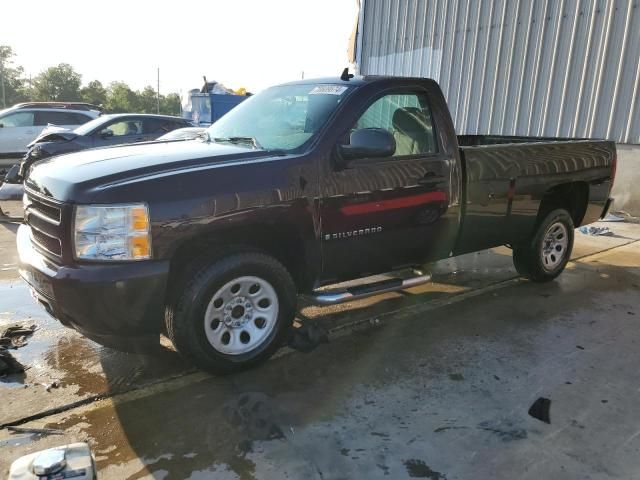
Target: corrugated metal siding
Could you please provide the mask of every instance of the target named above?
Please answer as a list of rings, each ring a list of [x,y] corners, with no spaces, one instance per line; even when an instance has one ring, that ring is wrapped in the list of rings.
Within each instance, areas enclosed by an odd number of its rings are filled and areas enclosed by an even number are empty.
[[[640,144],[640,0],[364,0],[359,73],[430,77],[437,80],[442,87],[459,134],[484,134],[605,138],[624,143]]]

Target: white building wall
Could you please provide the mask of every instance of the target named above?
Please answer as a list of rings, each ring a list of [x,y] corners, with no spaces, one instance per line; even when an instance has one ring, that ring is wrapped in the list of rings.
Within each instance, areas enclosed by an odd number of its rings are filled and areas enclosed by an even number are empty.
[[[605,138],[624,143],[640,144],[640,0],[362,0],[358,57],[360,73],[429,77],[437,80],[445,93],[458,133],[484,134]]]

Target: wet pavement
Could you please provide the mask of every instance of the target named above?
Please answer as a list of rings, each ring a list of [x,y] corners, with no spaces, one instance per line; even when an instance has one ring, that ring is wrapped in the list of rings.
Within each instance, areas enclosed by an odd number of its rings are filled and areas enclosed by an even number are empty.
[[[12,434],[0,429],[0,475],[4,475],[12,458],[38,449],[80,439],[91,443],[102,478],[433,478],[636,478],[640,473],[636,459],[640,450],[640,418],[636,414],[639,399],[640,278],[640,224],[607,224],[617,235],[597,238],[576,233],[574,260],[558,281],[539,286],[518,278],[511,264],[510,251],[502,247],[434,264],[434,283],[335,307],[303,307],[298,320],[329,330],[330,342],[305,355],[286,349],[263,367],[229,377],[214,377],[194,370],[169,349],[155,356],[127,354],[103,348],[58,325],[35,304],[17,277],[10,224],[0,225],[0,273],[0,329],[16,322],[39,325],[28,345],[14,352],[17,359],[31,367],[24,376],[0,379],[0,424],[29,421],[21,426],[62,429],[65,435]],[[551,425],[527,416],[528,407],[539,397],[551,398]],[[60,387],[47,392],[43,385],[58,379]]]

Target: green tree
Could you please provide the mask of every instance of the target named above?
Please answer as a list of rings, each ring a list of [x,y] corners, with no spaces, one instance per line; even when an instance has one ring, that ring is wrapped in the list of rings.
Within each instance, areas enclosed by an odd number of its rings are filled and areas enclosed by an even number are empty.
[[[138,94],[130,88],[125,82],[112,82],[107,89],[107,99],[106,106],[108,111],[114,113],[126,113],[124,112],[135,113],[138,111]]]
[[[35,77],[33,84],[33,96],[35,100],[44,101],[80,101],[80,97],[81,75],[75,71],[71,65],[63,63],[56,66],[48,68]]]
[[[171,93],[166,96],[161,96],[160,103],[160,113],[167,115],[180,115],[181,111],[181,101],[179,93]]]
[[[153,87],[147,86],[140,92],[136,92],[138,96],[138,105],[140,113],[157,113],[157,94]]]
[[[96,105],[103,105],[103,106],[107,104],[107,91],[104,87],[101,82],[97,80],[93,80],[80,90],[80,94],[82,101]]]
[[[13,58],[15,54],[10,46],[0,45],[0,75],[1,79],[0,90],[0,108],[8,107],[16,103],[20,103],[29,99],[29,92],[23,77],[24,72],[22,67],[14,65]]]

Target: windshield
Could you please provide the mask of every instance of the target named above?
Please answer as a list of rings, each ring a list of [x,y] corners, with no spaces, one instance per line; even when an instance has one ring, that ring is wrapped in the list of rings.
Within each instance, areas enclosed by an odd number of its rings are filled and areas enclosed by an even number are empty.
[[[344,98],[351,87],[327,84],[305,84],[272,87],[246,100],[212,125],[207,131],[211,141],[250,144],[257,148],[268,150],[292,150],[298,148],[317,134],[332,113]]]
[[[79,135],[87,135],[93,130],[106,122],[111,116],[104,115],[85,123],[73,130],[73,132]]]

